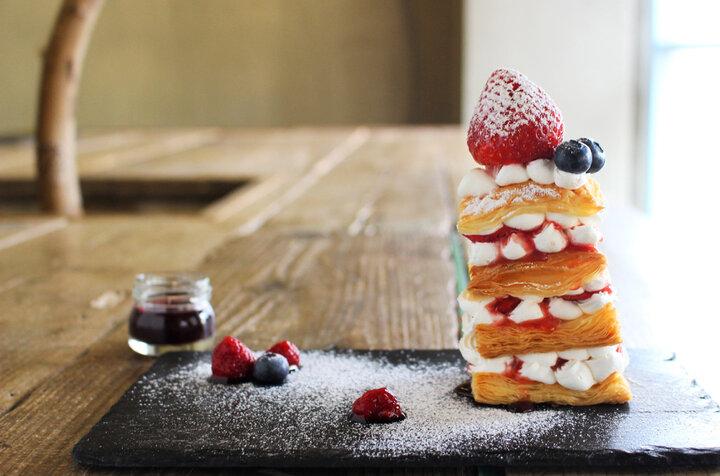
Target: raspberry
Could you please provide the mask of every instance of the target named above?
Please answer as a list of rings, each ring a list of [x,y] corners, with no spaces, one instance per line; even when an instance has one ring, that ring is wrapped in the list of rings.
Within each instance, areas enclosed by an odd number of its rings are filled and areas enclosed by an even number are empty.
[[[555,148],[562,142],[564,126],[560,110],[547,93],[532,82],[524,75],[514,70],[498,69],[490,76],[477,105],[469,127],[467,141],[470,152],[476,162],[486,166],[497,165],[522,164],[539,158],[552,159]]]
[[[285,357],[289,365],[299,366],[300,360],[300,353],[298,349],[292,342],[286,340],[276,343],[265,352],[279,354]]]
[[[237,339],[231,336],[227,336],[217,345],[213,352],[212,359],[212,371],[214,376],[232,379],[246,379],[252,376],[254,364],[256,359],[252,351]]]
[[[405,418],[396,397],[384,387],[365,392],[362,396],[355,401],[352,407],[352,417],[353,421],[365,423],[386,423],[401,420]]]

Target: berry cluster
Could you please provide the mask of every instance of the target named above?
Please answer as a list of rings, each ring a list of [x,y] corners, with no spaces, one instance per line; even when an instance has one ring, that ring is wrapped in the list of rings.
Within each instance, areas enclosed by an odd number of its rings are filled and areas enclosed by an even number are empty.
[[[587,138],[579,138],[581,139],[567,141],[560,144],[554,151],[554,160],[555,164],[559,170],[573,174],[594,173],[602,169],[606,162],[604,151],[600,145],[594,140]]]
[[[558,169],[571,174],[595,173],[605,165],[604,151],[597,142],[587,138],[563,142],[564,123],[559,109],[547,93],[521,73],[507,69],[499,69],[492,74],[485,86],[470,123],[467,140],[469,149],[476,162],[487,167],[493,167],[515,164],[525,164],[538,159],[546,159],[552,156]]]
[[[282,384],[286,379],[291,369],[299,367],[300,359],[300,352],[293,343],[287,340],[276,343],[256,359],[255,354],[244,344],[232,336],[226,336],[214,349],[212,357],[212,368],[213,376],[229,383],[245,381],[252,379],[264,384],[273,385]]]

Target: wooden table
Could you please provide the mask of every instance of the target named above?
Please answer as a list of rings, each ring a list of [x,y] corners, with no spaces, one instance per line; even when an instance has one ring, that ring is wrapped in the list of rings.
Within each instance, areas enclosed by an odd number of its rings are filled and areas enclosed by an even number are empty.
[[[375,128],[343,128],[142,130],[96,131],[84,135],[80,142],[79,170],[88,188],[111,194],[126,188],[178,195],[173,183],[193,188],[193,197],[206,185],[221,182],[236,189],[209,204],[140,208],[143,212],[103,211],[74,221],[38,215],[25,206],[0,207],[0,281],[0,474],[155,474],[159,471],[100,471],[77,466],[70,457],[70,449],[154,360],[135,355],[127,346],[127,318],[131,304],[130,290],[135,273],[151,270],[198,269],[209,274],[214,286],[213,302],[218,316],[218,336],[235,335],[256,349],[286,337],[306,349],[332,345],[357,348],[454,348],[458,335],[455,276],[449,237],[455,218],[455,183],[472,164],[464,146],[464,132],[458,127]],[[31,145],[23,142],[0,146],[0,188],[27,195],[33,172]],[[345,474],[502,474],[502,470],[465,468],[441,470],[349,470]],[[631,345],[642,335],[647,316],[635,311],[632,320],[625,320],[626,336]],[[625,309],[637,311],[650,296],[647,292],[630,300]],[[318,474],[311,470],[248,472],[257,474]],[[621,273],[628,282],[642,278],[630,266]],[[206,472],[174,470],[162,474],[202,474]],[[618,212],[620,227],[631,211]]]

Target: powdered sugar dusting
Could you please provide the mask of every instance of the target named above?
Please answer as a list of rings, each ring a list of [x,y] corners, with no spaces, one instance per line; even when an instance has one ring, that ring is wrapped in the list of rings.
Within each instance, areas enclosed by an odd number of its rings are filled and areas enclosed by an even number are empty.
[[[554,108],[554,104],[549,103],[549,97],[534,83],[524,75],[516,71],[508,69],[496,71],[487,82],[483,93],[474,110],[474,115],[481,123],[487,134],[503,137],[509,136],[516,130],[529,123],[528,119],[547,115],[548,111]]]
[[[410,354],[405,363],[392,363],[365,353],[310,351],[303,354],[303,368],[281,386],[265,387],[248,383],[231,386],[212,383],[209,358],[189,361],[162,378],[151,374],[142,378],[127,394],[141,409],[134,421],[127,423],[128,432],[144,425],[143,420],[176,419],[191,423],[173,431],[172,438],[196,449],[199,437],[207,448],[232,446],[235,455],[255,455],[263,451],[290,455],[309,450],[350,452],[342,457],[400,458],[456,455],[461,458],[483,446],[489,451],[513,450],[541,440],[546,432],[572,430],[572,418],[584,418],[549,408],[519,415],[500,408],[477,406],[467,399],[454,394],[453,389],[469,378],[459,357],[452,351],[450,361],[429,363]],[[353,401],[366,390],[386,386],[397,396],[407,417],[404,421],[388,424],[365,425],[350,422],[348,417]],[[146,450],[166,444],[161,434],[155,439],[146,437],[140,444]]]
[[[464,207],[461,212],[461,216],[489,213],[498,209],[512,204],[519,205],[539,200],[550,198],[559,198],[560,194],[557,190],[528,182],[519,187],[499,189],[491,193],[481,197],[473,197],[464,203]]]

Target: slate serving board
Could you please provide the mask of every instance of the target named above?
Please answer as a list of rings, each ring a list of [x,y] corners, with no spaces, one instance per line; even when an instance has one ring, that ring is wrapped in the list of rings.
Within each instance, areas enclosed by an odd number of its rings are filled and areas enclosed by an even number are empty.
[[[477,405],[452,390],[469,379],[458,351],[312,351],[303,353],[303,368],[280,387],[265,387],[247,383],[231,386],[210,382],[210,353],[185,352],[164,355],[140,378],[74,448],[71,455],[81,464],[120,467],[239,467],[458,466],[463,465],[620,467],[642,465],[720,465],[720,409],[671,356],[655,351],[630,350],[631,364],[626,374],[636,398],[629,404],[617,406],[605,405],[583,408],[540,406],[528,413],[514,413],[505,409]],[[388,386],[398,397],[408,418],[392,424],[367,425],[350,422],[347,416],[353,401],[367,389]]]

